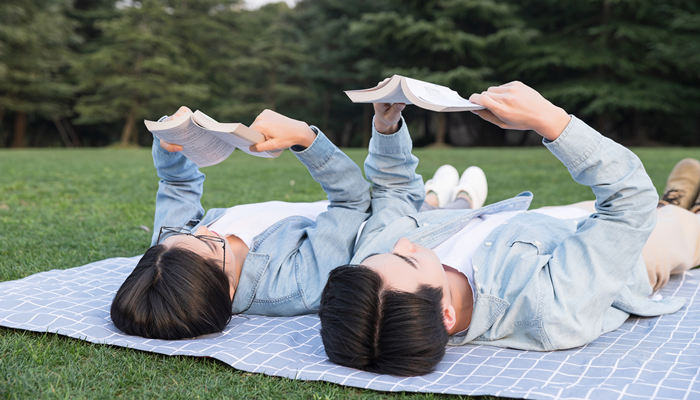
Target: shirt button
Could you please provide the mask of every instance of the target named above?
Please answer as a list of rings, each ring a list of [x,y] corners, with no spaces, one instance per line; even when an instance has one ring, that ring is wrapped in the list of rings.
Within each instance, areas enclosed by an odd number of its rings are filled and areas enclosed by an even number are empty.
[[[542,243],[541,242],[536,240],[537,241],[532,242],[538,247],[541,247],[542,245]]]
[[[492,244],[492,242],[488,241],[484,243],[486,245],[484,246],[490,247]]]
[[[473,265],[473,269],[476,273],[477,272],[479,267],[477,265]]]

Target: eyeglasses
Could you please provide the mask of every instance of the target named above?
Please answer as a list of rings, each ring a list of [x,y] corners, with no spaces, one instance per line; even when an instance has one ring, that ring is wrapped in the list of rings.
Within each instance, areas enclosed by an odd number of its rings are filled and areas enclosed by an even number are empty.
[[[225,264],[226,250],[225,252],[226,245],[226,239],[217,236],[205,235],[196,235],[191,233],[187,228],[181,227],[166,227],[164,226],[160,228],[158,238],[155,244],[160,244],[161,238],[165,234],[166,236],[171,235],[186,235],[194,237],[202,241],[208,242],[212,242],[221,243],[223,250],[223,270],[225,273],[225,269],[226,263]]]

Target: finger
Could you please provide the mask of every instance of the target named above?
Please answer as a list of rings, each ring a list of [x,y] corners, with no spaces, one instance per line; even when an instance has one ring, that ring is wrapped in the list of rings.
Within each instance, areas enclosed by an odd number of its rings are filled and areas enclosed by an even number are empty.
[[[405,108],[405,104],[401,103],[395,103],[390,107],[384,115],[384,119],[388,121],[393,124],[394,123],[398,122],[400,118],[402,110]]]
[[[377,83],[377,86],[379,86],[390,80],[392,78],[386,78],[381,81]]]
[[[480,93],[482,94],[472,94],[468,100],[475,103],[485,107],[493,112],[497,113],[501,110],[501,106],[496,99],[499,98],[499,94],[490,95],[485,92]]]
[[[260,133],[268,140],[268,139],[270,135],[268,135],[268,130],[261,118],[259,115],[256,119],[249,127],[254,130]]]
[[[471,112],[477,115],[483,119],[501,128],[506,129],[507,125],[490,111],[488,110],[472,110]]]
[[[394,103],[392,106],[394,109],[395,110],[400,113],[404,108],[405,110],[406,104],[404,103]]]
[[[509,84],[504,84],[506,85],[493,86],[489,87],[486,92],[489,93],[504,93],[508,91],[509,89],[507,85]]]
[[[160,141],[160,146],[164,149],[169,152],[178,152],[183,150],[183,147],[180,145],[169,143],[170,142]]]
[[[181,106],[176,112],[177,113],[173,114],[173,117],[178,116],[185,114],[192,113],[191,109],[185,106]]]

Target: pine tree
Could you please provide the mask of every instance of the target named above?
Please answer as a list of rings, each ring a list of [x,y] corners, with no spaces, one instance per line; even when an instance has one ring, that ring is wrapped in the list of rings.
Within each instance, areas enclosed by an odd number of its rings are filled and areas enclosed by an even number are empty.
[[[301,75],[307,55],[300,47],[299,32],[290,21],[291,9],[284,3],[270,4],[253,11],[241,10],[228,17],[231,32],[226,39],[222,54],[211,67],[209,76],[215,84],[212,88],[212,98],[216,99],[212,109],[219,116],[226,119],[247,122],[251,122],[254,117],[265,108],[270,108],[297,118],[305,119],[308,115],[306,104],[311,95]]]
[[[397,73],[449,86],[462,93],[469,93],[482,90],[491,82],[495,66],[501,62],[503,53],[516,48],[532,34],[515,15],[513,7],[485,0],[452,0],[406,1],[385,0],[376,2],[348,24],[348,34],[341,46],[350,46],[354,59],[351,63],[352,70],[362,81],[360,87],[374,86],[377,79]],[[448,124],[448,115],[443,113],[422,113],[426,116],[425,131],[429,131],[427,117],[434,119],[435,142],[439,144],[444,143]]]
[[[71,58],[70,44],[78,40],[73,31],[73,22],[64,14],[69,7],[68,1],[46,0],[11,0],[0,3],[0,120],[6,110],[14,113],[14,133],[11,143],[12,147],[21,147],[26,145],[26,132],[29,115],[55,121],[70,114],[69,100],[74,92],[68,75]]]
[[[676,142],[698,143],[698,116],[700,109],[699,49],[700,35],[700,5],[695,1],[680,0],[661,2],[648,0],[626,1],[599,0],[586,2],[564,3],[551,0],[527,0],[514,2],[520,6],[520,14],[541,33],[519,59],[513,61],[504,67],[542,91],[544,95],[563,106],[569,111],[584,116],[602,131],[636,143],[643,143],[666,132],[685,131],[685,138],[675,137]]]
[[[198,71],[193,68],[186,50],[174,33],[178,31],[178,22],[169,3],[159,0],[145,0],[120,9],[117,17],[100,21],[97,25],[102,32],[100,47],[86,56],[77,68],[81,79],[81,93],[76,107],[79,117],[76,123],[94,123],[124,121],[120,142],[124,145],[137,141],[137,123],[142,119],[172,113],[181,104],[196,104],[208,96],[208,86],[197,82]]]

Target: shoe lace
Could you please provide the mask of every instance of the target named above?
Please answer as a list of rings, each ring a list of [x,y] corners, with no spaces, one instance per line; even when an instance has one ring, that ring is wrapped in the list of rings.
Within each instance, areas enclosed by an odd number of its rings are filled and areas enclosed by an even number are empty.
[[[670,189],[663,195],[662,200],[675,205],[679,205],[681,199],[684,195],[684,191],[676,189]]]

